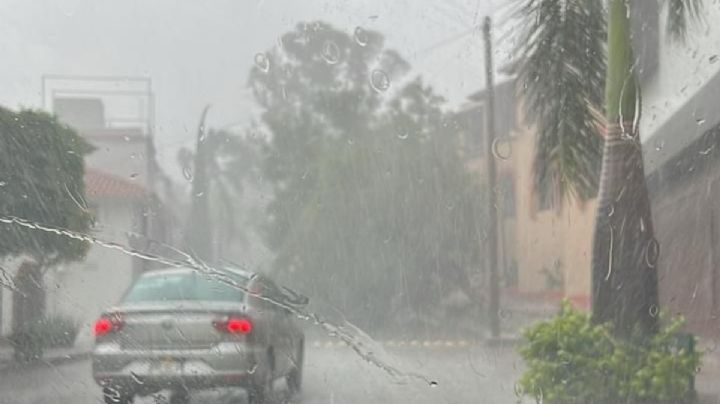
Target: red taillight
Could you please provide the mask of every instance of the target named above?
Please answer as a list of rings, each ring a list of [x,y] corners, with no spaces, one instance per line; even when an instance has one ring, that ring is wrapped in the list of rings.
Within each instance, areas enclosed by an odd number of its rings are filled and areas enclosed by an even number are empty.
[[[249,319],[245,318],[231,317],[225,321],[217,321],[213,323],[214,327],[219,331],[232,334],[239,334],[246,335],[251,333],[253,328],[253,324]]]
[[[122,322],[117,318],[105,317],[101,317],[95,322],[94,329],[94,333],[95,337],[99,337],[118,331],[122,326]]]

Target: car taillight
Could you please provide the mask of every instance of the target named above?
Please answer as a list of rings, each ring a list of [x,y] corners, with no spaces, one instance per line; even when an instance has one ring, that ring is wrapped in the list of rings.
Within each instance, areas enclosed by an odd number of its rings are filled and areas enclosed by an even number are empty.
[[[213,322],[213,325],[217,330],[225,333],[246,335],[251,333],[253,329],[253,324],[249,319],[241,317],[231,317],[226,320],[222,321],[217,321]]]
[[[103,316],[96,321],[94,327],[94,333],[95,337],[99,337],[116,332],[122,328],[123,322],[117,317],[113,317]]]

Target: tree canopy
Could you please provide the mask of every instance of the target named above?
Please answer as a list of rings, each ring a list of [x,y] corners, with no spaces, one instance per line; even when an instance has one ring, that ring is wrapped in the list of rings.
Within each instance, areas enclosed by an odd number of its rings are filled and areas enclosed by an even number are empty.
[[[0,107],[0,215],[17,217],[33,222],[79,232],[88,232],[92,218],[85,205],[84,168],[84,156],[93,148],[72,129],[58,122],[56,118],[43,112],[28,110],[16,112]],[[88,250],[88,243],[64,236],[4,223],[0,225],[0,257],[30,256],[42,264],[54,264],[82,259]]]
[[[382,34],[360,29],[348,34],[322,22],[301,24],[280,38],[278,46],[256,57],[257,66],[251,72],[249,83],[262,110],[261,123],[267,134],[262,173],[275,189],[268,208],[270,219],[266,231],[268,245],[277,254],[273,269],[314,295],[326,298],[352,319],[390,320],[398,310],[413,310],[417,315],[430,310],[450,291],[470,286],[473,273],[478,274],[481,259],[481,187],[468,172],[458,154],[460,130],[451,114],[444,109],[444,100],[420,79],[402,80],[411,67],[397,52],[385,49]]]

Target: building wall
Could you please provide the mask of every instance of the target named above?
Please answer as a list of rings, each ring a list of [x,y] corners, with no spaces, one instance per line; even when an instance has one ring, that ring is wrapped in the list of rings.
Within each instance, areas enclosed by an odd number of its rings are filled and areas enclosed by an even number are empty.
[[[560,206],[556,205],[547,209],[541,209],[533,186],[533,165],[535,145],[534,129],[523,124],[513,137],[512,156],[504,165],[510,166],[515,177],[516,217],[514,221],[515,249],[514,254],[518,265],[519,277],[518,290],[522,293],[549,292],[555,291],[562,295],[573,298],[582,305],[586,305],[590,290],[590,264],[595,205],[594,201],[579,202],[575,200],[567,200]],[[551,284],[547,271],[554,272],[556,269],[563,279],[563,287],[557,288]]]
[[[581,307],[589,308],[590,284],[590,263],[594,220],[596,203],[592,200],[583,202],[573,200],[565,201],[563,205],[543,209],[539,206],[533,184],[533,165],[535,145],[534,127],[522,123],[522,113],[516,104],[517,111],[511,115],[519,117],[514,130],[501,141],[510,143],[509,149],[504,145],[498,145],[503,156],[510,155],[507,159],[497,158],[498,187],[500,191],[499,201],[508,196],[502,192],[509,192],[514,200],[514,212],[500,221],[502,241],[499,246],[499,264],[505,271],[514,266],[517,270],[517,285],[505,283],[507,288],[517,296],[540,296],[554,300],[558,300],[565,295]],[[484,158],[476,157],[468,161],[467,168],[482,178],[485,171]],[[558,275],[562,281],[561,285],[551,282],[546,271]],[[512,190],[503,190],[501,182],[510,178]]]
[[[103,310],[117,303],[136,276],[134,258],[120,251],[92,244],[85,261],[64,266],[49,273],[46,279],[48,287],[48,314],[64,314],[82,322],[76,345],[92,342],[91,326]],[[137,208],[131,202],[119,200],[115,201],[108,200],[97,204],[97,229],[93,235],[104,240],[117,242],[124,245],[128,244],[126,233],[135,230],[133,225],[136,221]]]

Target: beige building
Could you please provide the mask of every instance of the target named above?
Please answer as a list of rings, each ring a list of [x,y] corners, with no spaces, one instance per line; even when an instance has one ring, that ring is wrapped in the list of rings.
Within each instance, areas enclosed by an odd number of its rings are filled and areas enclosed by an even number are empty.
[[[517,97],[514,80],[498,84],[496,91],[496,135],[498,140],[493,154],[497,164],[497,186],[499,210],[501,217],[499,254],[499,264],[503,272],[504,293],[507,300],[523,300],[557,302],[566,297],[582,308],[588,308],[590,299],[590,267],[592,238],[595,210],[594,200],[584,201],[568,200],[542,205],[533,187],[533,167],[535,140],[533,127],[525,124]],[[483,129],[485,129],[484,92],[471,96],[459,115],[465,133],[463,148],[469,169],[482,177],[485,170]]]

